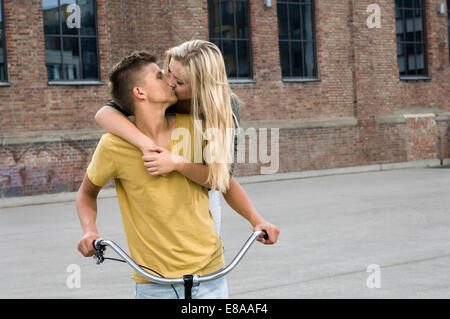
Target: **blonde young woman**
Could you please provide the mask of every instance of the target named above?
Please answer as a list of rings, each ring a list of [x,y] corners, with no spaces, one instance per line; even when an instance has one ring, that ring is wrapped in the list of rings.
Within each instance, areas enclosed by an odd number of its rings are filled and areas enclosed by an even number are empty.
[[[178,98],[178,103],[171,107],[171,112],[192,114],[197,123],[202,123],[204,127],[196,127],[199,131],[220,133],[213,136],[206,136],[208,147],[203,148],[202,158],[210,159],[206,164],[185,162],[182,157],[172,154],[166,149],[159,147],[148,137],[138,130],[134,124],[126,117],[132,115],[126,113],[123,108],[111,102],[102,107],[97,113],[95,119],[103,128],[140,148],[143,153],[143,160],[148,172],[153,175],[164,175],[173,171],[177,171],[193,181],[205,187],[209,188],[210,210],[213,216],[217,233],[220,233],[220,191],[229,205],[251,223],[254,231],[263,229],[267,231],[269,239],[257,238],[263,244],[273,244],[278,240],[279,229],[261,217],[243,189],[231,175],[235,164],[229,160],[237,149],[237,141],[234,134],[228,134],[238,125],[240,118],[239,100],[231,91],[227,79],[223,57],[217,46],[210,42],[198,40],[192,40],[170,49],[166,53],[164,64],[164,71],[167,83],[173,87]]]

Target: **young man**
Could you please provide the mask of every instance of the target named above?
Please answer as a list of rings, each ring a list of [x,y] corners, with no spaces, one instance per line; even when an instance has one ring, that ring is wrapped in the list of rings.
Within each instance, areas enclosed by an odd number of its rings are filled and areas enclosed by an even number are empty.
[[[175,170],[163,176],[151,176],[142,163],[142,151],[117,136],[108,133],[101,138],[78,193],[76,203],[83,234],[77,249],[86,257],[91,256],[96,252],[91,243],[100,236],[95,224],[97,212],[96,201],[98,193],[110,178],[114,178],[127,240],[131,257],[139,264],[150,267],[168,278],[179,277],[188,274],[202,275],[216,271],[224,266],[224,260],[222,242],[214,229],[214,222],[209,210],[207,189],[193,182]],[[114,100],[121,105],[131,106],[130,112],[135,115],[137,127],[161,146],[171,151],[176,142],[170,139],[175,128],[187,129],[194,137],[194,125],[191,115],[165,115],[166,109],[177,101],[172,88],[167,83],[153,56],[145,52],[137,52],[125,58],[114,67],[110,75],[111,91]],[[171,287],[149,283],[135,272],[132,277],[136,282],[136,298],[174,298],[174,293]],[[223,277],[214,281],[203,283],[193,293],[193,298],[228,298],[226,281]],[[244,215],[248,220],[261,219],[258,226],[278,230],[272,225],[265,222],[256,214]],[[270,239],[276,243],[278,233]],[[183,287],[175,287],[181,294]]]

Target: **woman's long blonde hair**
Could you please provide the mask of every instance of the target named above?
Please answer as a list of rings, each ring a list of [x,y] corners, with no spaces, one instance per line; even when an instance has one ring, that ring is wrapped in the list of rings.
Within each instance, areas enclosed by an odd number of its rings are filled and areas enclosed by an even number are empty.
[[[219,48],[213,43],[200,40],[192,40],[167,50],[164,65],[164,69],[167,75],[170,61],[174,59],[183,65],[183,77],[190,86],[191,90],[191,112],[195,120],[204,120],[204,137],[208,140],[208,144],[204,151],[209,169],[208,182],[212,188],[224,192],[228,189],[230,178],[230,167],[233,159],[234,141],[234,116],[231,105],[231,92],[228,81],[223,57]],[[195,130],[202,130],[203,128],[196,125]]]

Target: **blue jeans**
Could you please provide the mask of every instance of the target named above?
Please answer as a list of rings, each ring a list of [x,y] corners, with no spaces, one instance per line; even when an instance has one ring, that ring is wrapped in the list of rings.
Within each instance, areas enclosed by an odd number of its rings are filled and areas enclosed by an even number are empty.
[[[192,288],[192,299],[228,299],[228,291],[227,282],[225,277],[220,277],[220,278],[210,281],[202,283],[198,286]],[[177,297],[173,289],[170,285],[162,285],[151,283],[136,283],[135,294],[135,299],[176,299]],[[180,299],[184,299],[184,288],[183,284],[174,285]]]
[[[217,234],[220,235],[221,217],[221,196],[220,198],[221,193],[218,191],[214,190],[210,190],[209,192],[208,190],[209,200],[209,208],[214,220],[215,229]]]

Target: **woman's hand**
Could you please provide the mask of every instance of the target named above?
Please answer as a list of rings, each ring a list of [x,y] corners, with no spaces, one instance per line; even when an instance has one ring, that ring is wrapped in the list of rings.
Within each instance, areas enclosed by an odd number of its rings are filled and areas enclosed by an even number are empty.
[[[178,156],[173,154],[167,149],[157,146],[151,146],[148,152],[144,152],[142,159],[144,161],[144,165],[149,173],[154,176],[160,175],[164,176],[168,173],[181,169],[184,164],[184,160],[182,156]]]

